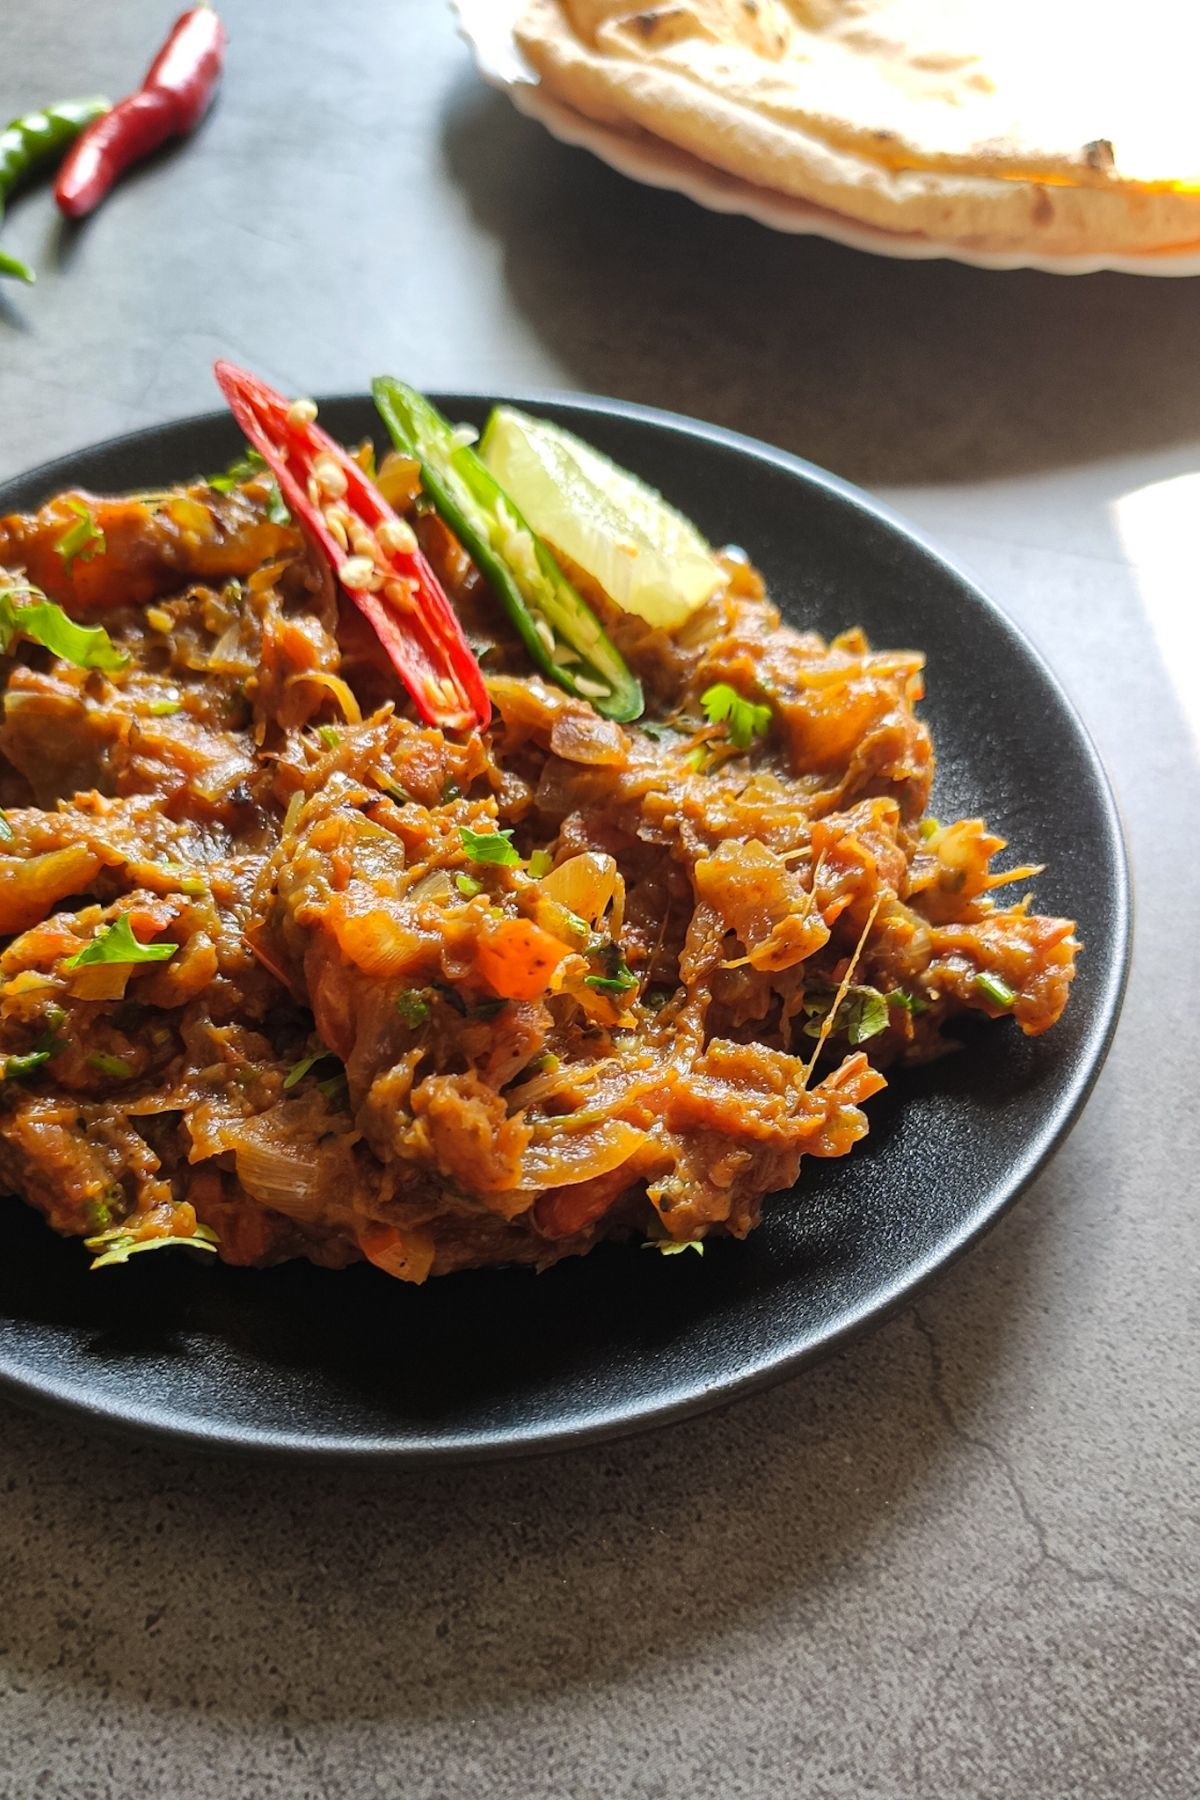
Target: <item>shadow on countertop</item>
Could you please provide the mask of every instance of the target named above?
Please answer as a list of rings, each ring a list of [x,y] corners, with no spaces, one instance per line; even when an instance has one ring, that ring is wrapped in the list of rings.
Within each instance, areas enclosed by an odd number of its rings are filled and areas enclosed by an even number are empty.
[[[1005,1338],[1025,1309],[1039,1305],[1038,1268],[1055,1227],[1048,1189],[1057,1174],[1069,1199],[1064,1156],[1038,1191],[923,1305],[790,1383],[721,1412],[656,1433],[541,1460],[387,1474],[242,1461],[220,1463],[85,1435],[69,1423],[5,1413],[9,1463],[4,1641],[10,1678],[40,1680],[37,1670],[103,1694],[107,1704],[190,1705],[232,1720],[293,1725],[467,1717],[651,1672],[659,1656],[721,1658],[723,1639],[742,1630],[768,1631],[777,1608],[825,1609],[841,1577],[898,1532],[946,1504],[956,1445],[979,1443],[961,1423],[985,1403],[990,1373],[1006,1365]],[[1009,1554],[1031,1553],[1018,1509],[997,1526]],[[107,1521],[107,1544],[97,1565],[98,1521]],[[953,1347],[937,1347],[948,1312]]]
[[[1194,353],[1198,284],[1194,280],[980,271],[953,263],[888,261],[817,240],[780,235],[743,218],[710,214],[678,195],[645,187],[615,173],[587,151],[565,147],[471,77],[453,93],[442,126],[443,157],[478,226],[504,247],[503,274],[515,302],[579,387],[688,413],[768,440],[866,485],[910,485],[1001,477],[1193,442],[1200,413],[1200,361]]]

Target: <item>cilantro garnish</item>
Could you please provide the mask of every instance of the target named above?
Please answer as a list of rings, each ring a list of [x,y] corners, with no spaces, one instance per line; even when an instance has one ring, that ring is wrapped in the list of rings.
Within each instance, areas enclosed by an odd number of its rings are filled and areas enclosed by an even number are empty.
[[[500,829],[487,833],[477,833],[464,825],[459,830],[463,846],[471,860],[477,863],[504,866],[516,866],[522,861],[512,842],[512,829]]]
[[[889,1006],[896,1007],[908,1012],[912,1017],[928,1011],[928,1002],[919,996],[907,992],[901,989],[897,989],[889,992],[884,996]]]
[[[173,943],[142,944],[133,934],[128,913],[123,913],[116,921],[73,956],[67,959],[65,966],[71,968],[95,964],[143,964],[169,960],[180,946]]]
[[[330,1107],[341,1106],[348,1102],[348,1085],[344,1070],[317,1082],[317,1089]]]
[[[726,683],[717,683],[707,689],[701,697],[701,704],[708,721],[713,724],[726,723],[729,739],[736,748],[743,750],[749,748],[754,738],[764,735],[770,727],[772,715],[770,706],[745,699]]]
[[[279,526],[291,523],[291,514],[282,496],[277,480],[272,476],[268,489],[266,510],[269,521]]]
[[[326,1050],[320,1050],[294,1063],[288,1071],[283,1084],[284,1090],[288,1091],[295,1087],[314,1066],[332,1057],[333,1053]]]
[[[57,1032],[66,1019],[65,1011],[56,1004],[51,1004],[44,1013],[44,1028],[33,1050],[24,1054],[8,1056],[0,1060],[0,1080],[19,1080],[34,1072],[54,1056],[62,1046]]]
[[[219,493],[227,494],[262,475],[267,469],[267,464],[259,452],[247,446],[242,456],[235,460],[225,472],[205,478],[207,485]],[[267,515],[272,523],[288,524],[291,517],[276,480],[272,475],[268,486]]]
[[[84,1240],[86,1248],[94,1253],[94,1259],[90,1266],[92,1270],[125,1263],[134,1254],[169,1247],[181,1247],[215,1253],[219,1241],[215,1232],[203,1225],[197,1225],[194,1235],[189,1237],[169,1236],[139,1239],[124,1227],[116,1227]]]
[[[7,652],[14,639],[22,638],[38,644],[77,667],[110,671],[124,669],[129,658],[117,650],[104,627],[82,627],[70,619],[60,606],[50,601],[36,588],[0,589],[0,652]],[[35,597],[23,605],[16,604],[15,596],[19,592]]]
[[[638,987],[638,980],[626,964],[619,944],[609,941],[589,953],[594,960],[598,961],[603,972],[584,977],[584,984],[599,992],[615,995],[625,994]]]
[[[698,726],[696,721],[679,718],[660,721],[642,719],[637,722],[636,729],[653,741],[660,742],[671,736],[690,736]]]
[[[66,505],[75,516],[75,521],[62,533],[55,546],[67,570],[76,559],[90,561],[106,552],[106,540],[104,532],[98,527],[95,516],[86,504],[74,499],[68,499]]]
[[[844,1034],[852,1045],[857,1046],[884,1031],[888,1024],[888,1001],[877,989],[865,986],[852,986],[848,990],[837,1011],[830,1028],[833,1033]],[[809,1018],[804,1028],[805,1035],[819,1039],[836,996],[835,992],[823,990],[805,995],[803,1002],[804,1009]]]
[[[400,993],[394,1001],[395,1008],[405,1025],[412,1029],[416,1029],[428,1021],[430,1014],[430,1004],[424,993],[418,990],[407,990]]]

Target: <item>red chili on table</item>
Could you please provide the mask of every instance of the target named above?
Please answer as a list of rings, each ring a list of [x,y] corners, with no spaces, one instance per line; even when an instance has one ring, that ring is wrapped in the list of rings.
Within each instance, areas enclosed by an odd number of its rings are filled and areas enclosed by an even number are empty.
[[[125,170],[173,137],[187,135],[198,126],[212,102],[221,73],[227,36],[223,23],[210,5],[199,5],[181,16],[152,64],[139,91],[125,98],[81,134],[61,167],[54,192],[60,210],[74,220],[91,213]]]
[[[314,422],[316,409],[311,401],[287,399],[250,374],[223,360],[213,365],[216,378],[242,431],[273,471],[287,507],[321,547],[344,591],[369,621],[424,722],[447,729],[484,728],[492,711],[484,678],[450,602],[411,531],[348,453]]]

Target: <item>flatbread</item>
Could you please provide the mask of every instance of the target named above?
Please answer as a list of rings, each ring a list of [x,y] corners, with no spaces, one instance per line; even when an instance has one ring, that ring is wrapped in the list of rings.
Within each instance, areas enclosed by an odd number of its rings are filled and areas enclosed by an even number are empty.
[[[525,0],[515,35],[549,90],[580,112],[619,128],[647,131],[738,177],[889,230],[981,247],[1063,254],[1178,250],[1200,244],[1200,135],[1188,90],[1200,61],[1200,7],[1191,0],[1143,0],[1137,9],[1059,0],[715,0],[673,0],[633,9],[626,0]]]

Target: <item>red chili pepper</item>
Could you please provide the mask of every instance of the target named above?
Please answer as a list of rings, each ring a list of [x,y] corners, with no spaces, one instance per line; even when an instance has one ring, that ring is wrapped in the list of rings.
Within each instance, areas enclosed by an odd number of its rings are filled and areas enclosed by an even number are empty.
[[[60,211],[77,220],[91,212],[111,189],[123,171],[173,137],[190,134],[200,123],[213,99],[222,67],[227,34],[219,17],[210,5],[201,5],[181,15],[152,64],[140,89],[120,102],[81,134],[62,165],[54,191]]]
[[[310,418],[311,406],[289,401],[247,372],[221,360],[214,365],[215,376],[241,429],[274,473],[287,506],[319,544],[348,597],[368,619],[424,722],[449,729],[483,728],[492,716],[484,678],[449,600],[409,530],[351,456]]]

